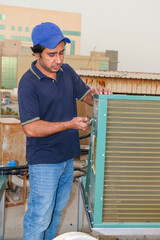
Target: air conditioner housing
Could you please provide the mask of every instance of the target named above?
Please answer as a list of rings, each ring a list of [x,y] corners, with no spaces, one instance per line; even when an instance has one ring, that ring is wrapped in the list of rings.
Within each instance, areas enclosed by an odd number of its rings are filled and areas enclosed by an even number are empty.
[[[116,95],[94,95],[93,115],[89,155],[87,177],[82,177],[82,185],[87,211],[92,228],[160,228],[160,97],[142,96]]]

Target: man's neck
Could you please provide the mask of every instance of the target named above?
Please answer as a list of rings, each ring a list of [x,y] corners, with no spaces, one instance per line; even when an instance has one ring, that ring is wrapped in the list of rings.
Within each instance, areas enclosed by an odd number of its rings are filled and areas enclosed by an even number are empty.
[[[55,80],[57,80],[57,73],[55,72],[56,73],[46,71],[39,63],[38,60],[35,65],[43,74]]]

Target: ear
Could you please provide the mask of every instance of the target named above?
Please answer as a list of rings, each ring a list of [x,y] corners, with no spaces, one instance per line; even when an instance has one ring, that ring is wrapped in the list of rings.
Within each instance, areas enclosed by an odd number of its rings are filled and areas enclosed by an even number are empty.
[[[38,61],[39,57],[40,59],[40,53],[34,53],[34,55]]]

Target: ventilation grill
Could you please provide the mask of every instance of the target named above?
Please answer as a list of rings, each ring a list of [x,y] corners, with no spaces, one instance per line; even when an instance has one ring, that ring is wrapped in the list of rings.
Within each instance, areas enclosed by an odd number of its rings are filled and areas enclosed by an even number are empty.
[[[157,101],[122,100],[116,100],[108,99],[107,116],[106,152],[105,165],[104,187],[103,204],[103,217],[102,222],[160,222],[160,103]]]

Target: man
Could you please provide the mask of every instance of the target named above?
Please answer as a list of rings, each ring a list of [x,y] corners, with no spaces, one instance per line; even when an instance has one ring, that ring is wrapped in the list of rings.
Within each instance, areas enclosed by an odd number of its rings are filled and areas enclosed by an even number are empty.
[[[94,104],[92,94],[111,94],[111,92],[105,89],[99,89],[99,91],[86,85],[69,65],[63,64],[65,43],[70,43],[70,39],[64,37],[58,26],[50,22],[46,22],[34,27],[32,34],[33,47],[32,50],[37,60],[33,62],[30,69],[24,74],[19,83],[18,96],[20,117],[24,132],[27,136],[27,160],[29,165],[30,187],[30,193],[28,201],[28,209],[25,215],[23,224],[24,230],[23,240],[50,240],[55,237],[61,218],[61,214],[69,199],[73,180],[73,158],[80,155],[80,151],[78,130],[86,130],[90,120],[86,117],[77,117],[76,99],[83,101],[90,105]]]

